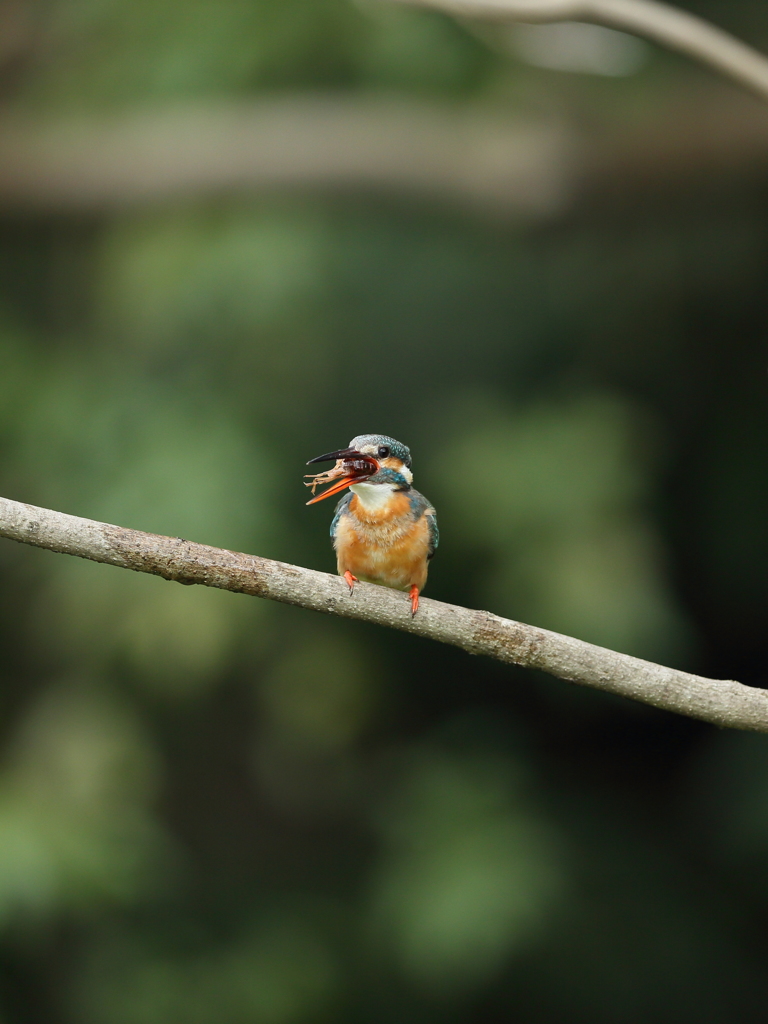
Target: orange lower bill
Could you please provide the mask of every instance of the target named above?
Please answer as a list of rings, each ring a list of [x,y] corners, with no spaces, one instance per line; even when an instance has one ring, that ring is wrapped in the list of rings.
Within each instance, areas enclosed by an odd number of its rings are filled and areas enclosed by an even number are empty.
[[[352,484],[366,478],[359,476],[344,476],[324,492],[314,497],[305,504],[309,505],[316,503],[340,492]]]

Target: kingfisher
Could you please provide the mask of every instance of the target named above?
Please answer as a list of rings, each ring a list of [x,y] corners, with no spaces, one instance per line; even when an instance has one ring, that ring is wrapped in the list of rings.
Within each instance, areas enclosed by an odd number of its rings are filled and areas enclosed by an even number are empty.
[[[353,438],[348,447],[310,459],[307,465],[335,460],[335,466],[326,472],[312,475],[306,483],[314,491],[318,485],[333,484],[326,490],[306,503],[310,505],[350,488],[339,502],[331,524],[330,533],[336,553],[338,574],[344,577],[352,593],[356,582],[361,580],[408,592],[413,617],[419,608],[419,596],[426,583],[429,562],[438,546],[439,536],[435,509],[427,499],[412,487],[411,453],[408,447],[389,436],[378,434],[364,434]]]

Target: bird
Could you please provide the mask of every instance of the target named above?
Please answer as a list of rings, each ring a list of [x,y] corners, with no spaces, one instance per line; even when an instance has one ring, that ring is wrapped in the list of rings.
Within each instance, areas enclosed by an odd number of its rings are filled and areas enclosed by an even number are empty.
[[[348,447],[310,459],[307,465],[335,460],[335,466],[327,472],[309,476],[307,483],[314,490],[319,484],[332,483],[330,488],[306,503],[310,505],[350,488],[337,505],[330,530],[337,559],[337,572],[347,580],[351,594],[357,581],[374,583],[409,593],[412,617],[419,609],[419,596],[426,584],[429,562],[437,549],[439,536],[435,509],[426,498],[412,487],[412,462],[409,448],[393,438],[383,434],[362,434],[353,438]]]

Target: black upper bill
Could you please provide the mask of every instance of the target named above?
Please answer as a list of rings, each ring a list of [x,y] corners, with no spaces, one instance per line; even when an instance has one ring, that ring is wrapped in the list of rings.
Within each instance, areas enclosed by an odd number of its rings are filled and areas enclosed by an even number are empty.
[[[363,457],[361,453],[354,448],[347,448],[319,456],[308,461],[307,465],[329,461],[335,461],[339,459]]]

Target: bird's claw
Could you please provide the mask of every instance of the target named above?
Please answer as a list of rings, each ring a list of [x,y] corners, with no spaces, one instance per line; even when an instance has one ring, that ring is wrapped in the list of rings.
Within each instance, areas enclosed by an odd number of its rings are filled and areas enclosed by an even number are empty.
[[[354,584],[358,582],[358,578],[353,575],[348,569],[344,574],[344,578],[346,581],[349,587],[350,594],[352,594],[354,589]]]
[[[413,618],[417,613],[419,606],[419,588],[414,584],[410,589],[409,595],[411,603],[411,617]]]

